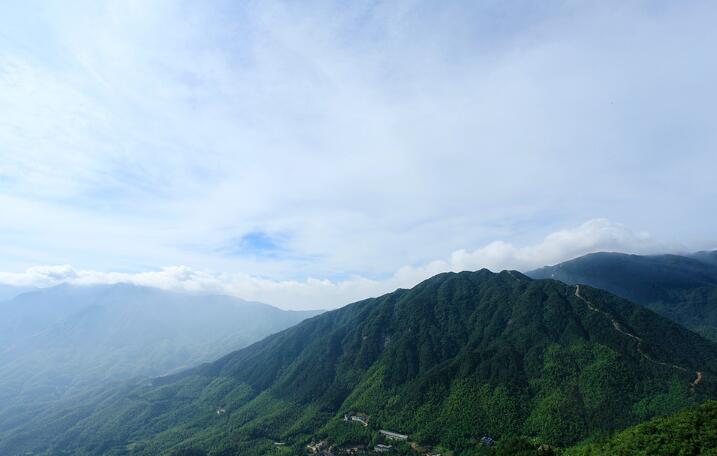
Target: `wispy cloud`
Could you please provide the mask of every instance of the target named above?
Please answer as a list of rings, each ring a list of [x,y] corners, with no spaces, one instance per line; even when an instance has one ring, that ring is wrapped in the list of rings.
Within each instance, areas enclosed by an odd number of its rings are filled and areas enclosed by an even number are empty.
[[[0,272],[0,284],[43,287],[66,283],[80,285],[127,283],[189,292],[230,294],[246,299],[262,301],[291,309],[334,308],[356,300],[385,293],[401,287],[406,288],[440,272],[488,268],[493,270],[512,269],[527,270],[573,258],[588,253],[600,251],[619,251],[635,253],[648,253],[674,251],[680,247],[659,243],[647,233],[637,233],[622,225],[603,220],[591,220],[577,227],[552,233],[535,245],[517,246],[501,241],[494,242],[473,251],[458,250],[446,259],[439,259],[417,267],[404,266],[382,280],[356,276],[334,281],[326,279],[308,278],[304,280],[275,280],[238,273],[221,273],[198,270],[185,266],[166,267],[153,271],[138,273],[103,272],[76,269],[69,265],[53,266],[37,266],[20,273]]]
[[[529,258],[532,252],[498,243],[473,251],[497,238],[517,246],[538,244],[541,234],[599,216],[648,229],[660,238],[698,248],[715,243],[717,186],[712,185],[716,148],[717,62],[713,57],[715,2],[691,1],[675,4],[539,2],[529,9],[519,2],[278,2],[60,1],[3,3],[0,12],[0,268],[19,271],[41,264],[73,264],[85,270],[157,271],[162,264],[187,264],[197,271],[221,271],[241,277],[267,277],[270,284],[292,284],[304,291],[310,278],[389,276],[406,264],[423,265],[457,250],[455,262],[501,264],[500,258]],[[255,233],[282,233],[278,249],[255,242],[253,255],[227,255],[227,245],[248,248]],[[339,290],[339,283],[318,281],[324,289]],[[326,300],[337,302],[352,293],[341,291]]]

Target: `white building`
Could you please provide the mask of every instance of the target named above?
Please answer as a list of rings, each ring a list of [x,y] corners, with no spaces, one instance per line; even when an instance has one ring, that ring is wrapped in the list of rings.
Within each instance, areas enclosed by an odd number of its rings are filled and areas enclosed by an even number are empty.
[[[408,436],[390,431],[384,430],[380,430],[379,433],[392,440],[406,441],[408,438]]]

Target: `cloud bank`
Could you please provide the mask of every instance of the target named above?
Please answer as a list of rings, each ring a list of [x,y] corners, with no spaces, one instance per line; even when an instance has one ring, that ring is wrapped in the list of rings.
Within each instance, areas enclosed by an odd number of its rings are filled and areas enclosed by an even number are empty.
[[[161,265],[191,265],[193,271],[221,271],[270,278],[277,289],[339,289],[351,277],[385,277],[407,265],[427,265],[440,258],[448,267],[534,265],[537,254],[552,262],[549,244],[541,248],[541,235],[599,216],[648,229],[657,237],[698,249],[715,242],[717,186],[713,185],[717,145],[715,27],[717,5],[714,1],[652,2],[525,2],[325,1],[71,1],[2,1],[0,11],[0,270],[23,270],[42,264],[74,264],[93,271],[158,271]],[[332,278],[329,284],[307,285],[310,277]],[[340,291],[326,299],[336,303],[351,293]]]
[[[229,294],[245,299],[266,302],[287,309],[334,308],[361,299],[386,293],[398,288],[408,288],[427,278],[440,272],[470,270],[486,268],[496,271],[505,269],[530,270],[541,266],[558,263],[584,254],[600,251],[617,251],[641,254],[679,250],[679,246],[670,246],[657,242],[647,233],[633,231],[623,225],[596,218],[577,227],[551,233],[536,245],[516,246],[503,241],[497,241],[472,251],[457,250],[447,259],[433,261],[417,267],[404,266],[388,277],[380,280],[357,276],[336,280],[309,278],[303,281],[289,280],[274,280],[238,273],[220,273],[198,270],[183,266],[164,267],[158,270],[138,273],[103,272],[76,269],[69,265],[32,267],[20,273],[0,272],[0,285],[47,287],[63,283],[83,285],[126,283],[184,292]]]

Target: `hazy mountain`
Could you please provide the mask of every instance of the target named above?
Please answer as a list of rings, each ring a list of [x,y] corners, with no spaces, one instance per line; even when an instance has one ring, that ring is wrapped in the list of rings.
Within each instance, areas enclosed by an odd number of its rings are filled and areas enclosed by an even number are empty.
[[[46,400],[52,400],[102,381],[126,379],[137,375],[156,376],[211,360],[293,325],[318,312],[289,312],[267,305],[226,296],[197,296],[128,285],[77,287],[64,285],[23,294],[0,304],[0,408],[13,404],[26,405]]]
[[[440,452],[450,449],[457,455],[477,454],[479,437],[533,436],[551,444],[566,445],[603,434],[717,396],[717,345],[646,309],[600,290],[584,286],[577,288],[552,280],[532,280],[517,272],[492,273],[486,271],[440,274],[409,290],[401,290],[319,315],[212,363],[171,376],[84,395],[37,416],[7,423],[0,437],[0,454],[16,454],[28,451],[47,451],[57,454],[171,454],[180,449],[196,448],[196,454],[229,455],[302,454],[310,440],[327,439],[338,446],[376,442],[379,428],[409,434],[409,439]],[[369,416],[367,427],[340,419],[349,411],[362,412]],[[408,455],[407,443],[395,444]]]
[[[617,253],[597,253],[584,256],[553,266],[544,267],[526,274],[534,278],[551,278],[571,284],[582,283],[606,290],[647,307],[714,340],[717,340],[717,252],[699,252],[690,256],[667,255],[642,256]]]
[[[709,264],[717,265],[717,249],[712,251],[705,251],[697,252],[693,254],[689,255],[690,257]]]
[[[19,295],[33,290],[33,287],[22,287],[7,285],[0,284],[0,301],[3,301],[11,299]]]

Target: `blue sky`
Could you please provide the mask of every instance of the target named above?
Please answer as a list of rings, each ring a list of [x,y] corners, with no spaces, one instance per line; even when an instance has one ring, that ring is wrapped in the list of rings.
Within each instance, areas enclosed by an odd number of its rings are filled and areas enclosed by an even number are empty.
[[[288,307],[329,307],[412,283],[440,270],[483,267],[524,269],[604,248],[645,253],[716,248],[717,93],[714,89],[717,6],[712,2],[172,2],[168,1],[52,2],[9,1],[0,8],[0,282],[45,285],[66,281],[89,283],[123,280],[166,287],[227,292]]]

